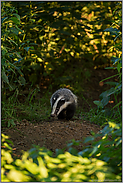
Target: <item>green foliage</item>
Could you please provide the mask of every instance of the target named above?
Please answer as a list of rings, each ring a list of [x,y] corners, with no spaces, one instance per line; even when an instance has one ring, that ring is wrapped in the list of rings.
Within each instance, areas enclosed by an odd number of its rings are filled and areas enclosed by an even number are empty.
[[[15,107],[15,106],[14,102],[12,105],[10,101],[8,101],[7,105],[3,100],[2,102],[2,106],[1,104],[2,108],[1,115],[2,113],[1,121],[1,125],[4,126],[11,127],[9,126],[14,126],[15,125],[15,121],[17,116],[16,115],[16,111],[14,107]]]
[[[52,152],[44,149],[37,146],[34,146],[34,147],[27,152],[26,152],[22,155],[22,159],[13,159],[11,154],[11,150],[8,151],[4,149],[2,149],[2,167],[1,171],[2,177],[2,181],[6,182],[10,181],[17,182],[35,181],[40,182],[49,182],[47,181],[56,182],[75,182],[92,181],[96,181],[100,182],[114,180],[114,181],[118,181],[122,180],[120,175],[115,175],[113,170],[106,162],[96,158],[89,158],[79,155],[72,155],[71,153],[67,152],[58,154],[56,157],[52,157]],[[2,147],[4,144],[4,147],[8,148],[8,146],[6,142],[8,142],[8,136],[2,135]],[[116,161],[115,163],[115,160],[113,164],[115,168]],[[117,147],[121,143],[116,143]],[[92,151],[91,154],[92,154],[97,151]],[[109,153],[107,152],[106,156]],[[88,139],[86,139],[87,143]]]
[[[107,124],[98,134],[93,134],[93,136],[91,137],[87,137],[84,142],[85,143],[87,143],[92,144],[87,146],[82,151],[77,154],[80,155],[84,157],[94,157],[106,162],[110,165],[109,166],[113,167],[114,173],[121,176],[122,164],[122,126],[121,124],[117,124],[113,122],[108,122],[108,126]],[[98,140],[99,139],[101,140]]]
[[[25,83],[24,75],[21,70],[21,62],[23,58],[22,58],[19,46],[19,42],[20,40],[19,38],[22,34],[23,36],[23,31],[19,28],[20,22],[20,17],[18,14],[17,10],[13,7],[11,6],[10,2],[4,2],[4,0],[1,4],[1,18],[2,16],[1,23],[1,60],[2,78],[2,87],[3,95],[5,95],[6,89],[9,87],[10,90],[13,90],[18,87],[18,83],[20,85],[24,85]]]
[[[109,32],[110,32],[111,35],[115,35],[115,36],[114,40],[113,38],[114,44],[115,45],[110,48],[111,52],[113,50],[115,51],[115,55],[111,58],[113,65],[112,67],[108,67],[105,69],[116,69],[118,73],[117,74],[102,80],[101,82],[117,76],[118,78],[118,82],[107,82],[104,84],[110,84],[108,85],[114,86],[105,92],[101,93],[100,97],[100,101],[94,101],[94,102],[98,107],[103,109],[108,103],[111,95],[114,95],[116,104],[113,109],[116,107],[118,108],[120,117],[121,117],[121,101],[117,102],[118,101],[117,98],[120,93],[121,96],[122,88],[122,70],[121,72],[122,64],[122,34],[121,30],[122,26],[122,4],[123,3],[119,2],[114,12],[115,14],[115,18],[114,22],[113,22],[111,27],[104,30],[104,31]]]
[[[17,100],[16,99],[16,95],[14,95],[10,97],[5,101],[7,102],[2,101],[1,121],[1,125],[5,127],[10,127],[15,126],[17,121],[20,122],[24,119],[30,122],[39,122],[49,120],[50,112],[51,112],[51,108],[49,103],[49,99],[51,95],[49,92],[45,93],[45,95],[41,97],[39,88],[35,88],[34,91],[30,86],[29,92],[27,96],[22,95],[20,90],[20,92],[19,97],[23,97],[25,102],[20,102]],[[23,91],[22,92],[23,94]]]
[[[2,65],[3,70],[2,74],[3,82],[9,84],[13,90],[18,84],[23,85],[28,82],[34,85],[37,84],[40,86],[45,85],[55,87],[60,87],[69,85],[73,86],[79,90],[83,79],[89,80],[91,76],[90,69],[95,66],[97,67],[108,63],[109,54],[105,52],[107,51],[114,41],[110,39],[111,36],[107,32],[103,33],[103,30],[109,26],[109,21],[114,19],[112,16],[116,2],[50,2],[20,2],[13,1],[9,2],[2,2],[2,45],[4,46],[2,55],[3,59]],[[112,51],[110,55],[114,55]],[[11,48],[9,44],[11,41]],[[12,39],[8,39],[9,36]],[[4,52],[6,48],[7,52]],[[19,72],[21,67],[21,73]]]
[[[112,42],[108,33],[103,34],[103,30],[106,29],[109,24],[109,19],[113,20],[112,19],[112,15],[113,9],[115,2],[106,2],[108,3],[100,2],[36,2],[32,1],[28,2],[11,2],[13,6],[17,8],[18,12],[21,17],[21,25],[24,32],[24,37],[21,36],[21,42],[20,46],[23,51],[23,55],[25,59],[22,63],[23,63],[23,71],[28,82],[35,84],[43,83],[45,78],[49,79],[47,85],[51,84],[55,87],[56,86],[67,85],[71,83],[77,88],[83,78],[89,79],[91,75],[90,70],[93,66],[103,64],[108,62],[104,57],[109,57],[105,50],[108,49]],[[108,44],[105,44],[105,42],[108,38]],[[76,83],[73,82],[73,77],[76,81]],[[65,68],[70,68],[69,71]]]

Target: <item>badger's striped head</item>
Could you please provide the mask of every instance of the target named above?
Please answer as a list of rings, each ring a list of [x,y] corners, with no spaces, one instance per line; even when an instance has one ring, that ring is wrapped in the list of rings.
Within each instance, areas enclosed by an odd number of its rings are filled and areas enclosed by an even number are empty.
[[[62,89],[60,89],[55,92],[52,96],[50,100],[51,106],[52,108],[51,117],[66,118],[67,118],[67,114],[71,116],[73,116],[76,106],[77,101],[77,97],[69,90],[64,88]],[[73,113],[71,114],[68,113]]]
[[[59,96],[58,98],[54,97],[53,99],[52,108],[51,116],[54,117],[59,115],[62,110],[66,109],[69,104],[71,104],[71,102],[70,101],[66,101],[65,97],[63,96]]]

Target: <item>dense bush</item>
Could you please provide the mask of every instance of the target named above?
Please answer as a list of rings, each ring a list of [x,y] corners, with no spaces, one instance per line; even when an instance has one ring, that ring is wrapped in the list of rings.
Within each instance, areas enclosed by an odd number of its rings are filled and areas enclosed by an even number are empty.
[[[100,101],[94,101],[94,102],[100,109],[104,109],[104,108],[108,103],[111,97],[111,95],[114,95],[115,101],[115,105],[112,110],[113,112],[115,108],[118,108],[120,118],[121,120],[122,105],[121,107],[122,101],[121,101],[122,83],[122,47],[122,3],[120,2],[118,3],[117,4],[116,8],[114,11],[114,16],[115,18],[113,22],[112,23],[111,27],[108,28],[103,31],[110,32],[110,33],[114,42],[114,43],[110,49],[111,52],[114,51],[114,53],[111,59],[112,63],[113,63],[112,67],[107,67],[104,69],[110,69],[117,70],[117,74],[113,75],[108,78],[103,79],[101,82],[109,79],[115,77],[117,77],[117,82],[106,82],[104,83],[113,86],[108,90],[101,93],[99,97],[100,97]],[[118,98],[120,95],[120,99],[118,102]]]
[[[11,2],[2,2],[2,68],[2,73],[3,83],[9,83],[10,89],[14,89],[18,84],[23,85],[25,84],[25,78],[28,83],[37,84],[41,87],[45,86],[51,89],[56,86],[56,87],[70,85],[80,90],[81,84],[83,78],[89,79],[91,75],[91,69],[111,64],[109,60],[114,52],[107,52],[107,51],[113,43],[113,41],[109,32],[103,32],[103,30],[109,27],[110,23],[114,18],[112,15],[116,2],[40,2],[17,2],[13,1]]]
[[[23,31],[19,28],[20,22],[20,17],[18,14],[17,10],[13,7],[12,8],[9,2],[5,2],[3,1],[1,5],[1,29],[1,59],[2,79],[2,93],[5,97],[5,93],[8,88],[10,89],[8,90],[13,90],[19,86],[17,85],[24,85],[25,83],[24,75],[21,70],[22,70],[22,66],[21,62],[23,59],[22,54],[21,56],[20,43],[19,45],[20,40],[20,36],[23,35]]]
[[[101,130],[99,134],[96,134],[92,137],[87,137],[84,142],[87,143],[87,142],[91,143],[91,146],[87,146],[84,150],[78,153],[80,155],[84,157],[95,157],[108,163],[109,166],[113,168],[113,172],[117,175],[119,174],[121,177],[122,163],[122,153],[121,155],[122,149],[122,127],[121,123],[119,124],[117,124],[113,122],[108,122],[108,125],[107,125]],[[95,140],[98,138],[101,137],[101,140],[97,140],[99,141]]]
[[[20,45],[20,41],[21,41],[20,37],[24,35],[24,31],[23,31],[19,28],[20,26],[20,17],[18,14],[18,12],[15,7],[11,6],[10,2],[6,2],[5,1],[1,2],[1,66],[2,90],[2,119],[6,117],[8,117],[8,128],[11,124],[13,125],[15,124],[13,118],[14,111],[12,106],[12,104],[13,106],[19,92],[20,88],[26,84],[22,67],[22,60],[24,59],[22,56],[22,51]],[[10,95],[11,97],[11,91],[13,95],[11,102],[6,100]]]
[[[76,81],[73,86],[79,87],[82,77],[89,78],[91,74],[90,69],[91,67],[107,64],[109,63],[108,59],[111,54],[106,52],[113,41],[110,39],[110,35],[107,33],[103,33],[103,30],[109,27],[110,20],[113,20],[112,14],[114,7],[116,3],[114,2],[47,2],[35,2],[32,1],[28,2],[10,2],[16,7],[21,18],[21,27],[24,32],[24,36],[21,36],[21,43],[20,45],[23,50],[22,56],[26,59],[22,62],[23,64],[23,71],[25,75],[26,80],[34,84],[38,84],[41,86],[45,84],[47,85],[52,83],[52,87],[61,85],[62,86],[66,84],[73,83],[73,77]]]

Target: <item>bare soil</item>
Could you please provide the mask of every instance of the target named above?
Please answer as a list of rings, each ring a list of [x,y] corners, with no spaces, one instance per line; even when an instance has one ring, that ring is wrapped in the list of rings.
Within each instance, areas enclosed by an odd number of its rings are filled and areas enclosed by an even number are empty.
[[[6,135],[10,136],[10,140],[12,140],[14,144],[13,147],[13,152],[16,156],[20,156],[22,150],[26,151],[30,149],[33,143],[34,144],[39,145],[41,147],[45,147],[50,150],[54,152],[55,152],[55,149],[61,149],[66,147],[67,142],[68,142],[73,139],[77,140],[81,140],[83,142],[84,138],[91,136],[91,132],[94,131],[92,132],[98,133],[100,129],[101,129],[99,125],[93,124],[88,121],[84,121],[83,119],[79,119],[73,118],[69,121],[64,120],[60,121],[60,120],[49,119],[49,121],[43,121],[36,123],[32,123],[24,119],[19,123],[17,123],[15,127],[7,128],[7,127],[2,128],[2,133],[6,134]],[[92,75],[91,80],[91,84],[87,85],[87,83],[85,83],[85,90],[88,91],[84,93],[84,97],[89,99],[90,97],[92,105],[94,100],[98,100],[101,93],[104,90],[103,83],[99,83],[100,80],[110,76],[114,74],[113,73],[109,73],[109,71],[105,70],[101,70],[99,71],[95,71]],[[78,150],[82,150],[83,145],[85,144],[81,143],[80,144],[77,148]],[[85,112],[89,106],[85,104]],[[83,102],[81,101],[79,106],[83,106]]]
[[[90,136],[92,131],[96,133],[100,130],[100,126],[96,125],[97,124],[92,124],[86,121],[79,120],[63,121],[57,121],[55,120],[51,122],[36,123],[34,124],[29,122],[23,119],[22,123],[17,124],[16,128],[10,128],[3,130],[3,133],[10,136],[10,139],[14,142],[14,146],[13,147],[14,153],[19,155],[21,152],[21,150],[25,150],[24,151],[28,150],[32,147],[32,143],[40,146],[41,147],[45,147],[50,150],[54,152],[55,152],[55,149],[61,149],[65,147],[67,142],[72,139],[79,140],[83,141],[85,137]],[[77,150],[82,150],[82,142],[77,148],[79,149]]]

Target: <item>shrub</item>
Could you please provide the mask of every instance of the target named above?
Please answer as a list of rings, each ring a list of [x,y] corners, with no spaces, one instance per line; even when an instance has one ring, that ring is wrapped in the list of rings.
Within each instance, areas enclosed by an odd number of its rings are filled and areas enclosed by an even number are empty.
[[[114,75],[104,79],[101,81],[100,82],[110,79],[117,76],[117,78],[118,82],[107,82],[104,84],[108,84],[112,86],[114,86],[110,88],[110,89],[100,94],[100,101],[94,101],[94,102],[100,109],[104,109],[104,108],[108,103],[110,99],[111,95],[114,95],[115,100],[116,104],[113,108],[112,110],[115,110],[113,109],[118,108],[120,120],[121,118],[121,111],[122,111],[121,107],[122,101],[120,100],[118,103],[118,99],[117,99],[120,93],[120,97],[121,99],[122,86],[122,70],[121,72],[122,64],[122,31],[121,33],[122,27],[122,3],[120,2],[118,2],[116,7],[114,11],[114,15],[115,19],[112,24],[111,27],[104,30],[106,32],[110,32],[111,36],[114,37],[113,42],[114,40],[114,44],[110,49],[111,52],[114,51],[114,54],[111,59],[113,65],[104,69],[113,69],[117,70],[117,74]]]
[[[19,28],[20,22],[20,17],[16,9],[10,5],[10,2],[3,2],[5,1],[1,2],[1,18],[2,16],[1,23],[1,60],[2,78],[2,92],[5,96],[6,89],[13,90],[19,86],[17,85],[24,85],[25,83],[24,75],[21,70],[20,64],[22,60],[23,59],[21,55],[19,41],[20,43],[20,35],[23,35],[23,31]]]

